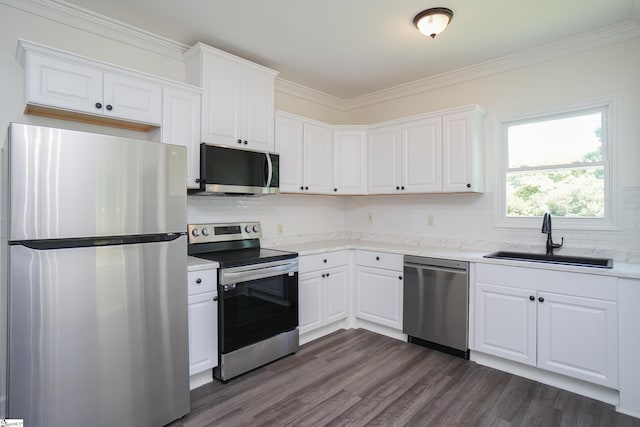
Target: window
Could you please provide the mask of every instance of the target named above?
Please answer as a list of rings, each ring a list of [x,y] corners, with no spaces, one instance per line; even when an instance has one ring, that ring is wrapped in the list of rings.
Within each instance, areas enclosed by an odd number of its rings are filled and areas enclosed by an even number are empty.
[[[508,222],[524,223],[527,218],[541,218],[546,211],[565,224],[602,225],[610,223],[609,188],[609,104],[601,106],[528,119],[505,122],[506,154],[504,174],[503,217]]]

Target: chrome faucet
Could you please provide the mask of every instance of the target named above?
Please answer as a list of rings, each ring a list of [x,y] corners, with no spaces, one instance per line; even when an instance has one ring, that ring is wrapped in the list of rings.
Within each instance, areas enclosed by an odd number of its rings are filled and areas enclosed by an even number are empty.
[[[553,255],[553,250],[561,248],[563,245],[564,239],[562,236],[560,244],[553,243],[552,234],[552,225],[551,216],[549,213],[545,213],[543,219],[541,233],[547,233],[546,250],[546,255]]]

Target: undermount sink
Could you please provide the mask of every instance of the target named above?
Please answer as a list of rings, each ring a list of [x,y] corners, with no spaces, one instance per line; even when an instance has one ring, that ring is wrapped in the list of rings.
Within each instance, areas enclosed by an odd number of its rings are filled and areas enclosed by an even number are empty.
[[[599,258],[576,256],[552,255],[539,254],[519,252],[502,251],[498,251],[484,256],[485,258],[489,258],[536,262],[548,263],[599,268],[613,268],[613,260],[608,258]]]

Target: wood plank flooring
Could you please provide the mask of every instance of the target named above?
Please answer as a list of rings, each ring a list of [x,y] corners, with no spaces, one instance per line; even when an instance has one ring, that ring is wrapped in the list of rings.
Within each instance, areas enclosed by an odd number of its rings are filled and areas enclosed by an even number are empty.
[[[305,345],[297,354],[282,359],[223,384],[215,381],[191,392],[191,413],[170,427],[217,426],[496,426],[500,427],[517,426],[629,426],[640,427],[640,420],[619,413],[610,405],[415,345],[403,342],[360,329],[340,331]]]

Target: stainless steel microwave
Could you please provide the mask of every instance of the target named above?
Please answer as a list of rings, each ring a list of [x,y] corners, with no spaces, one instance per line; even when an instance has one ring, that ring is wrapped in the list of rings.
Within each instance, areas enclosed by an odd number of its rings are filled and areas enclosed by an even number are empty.
[[[202,143],[200,147],[200,192],[207,194],[230,195],[263,195],[279,193],[279,155],[270,153],[234,149]]]

